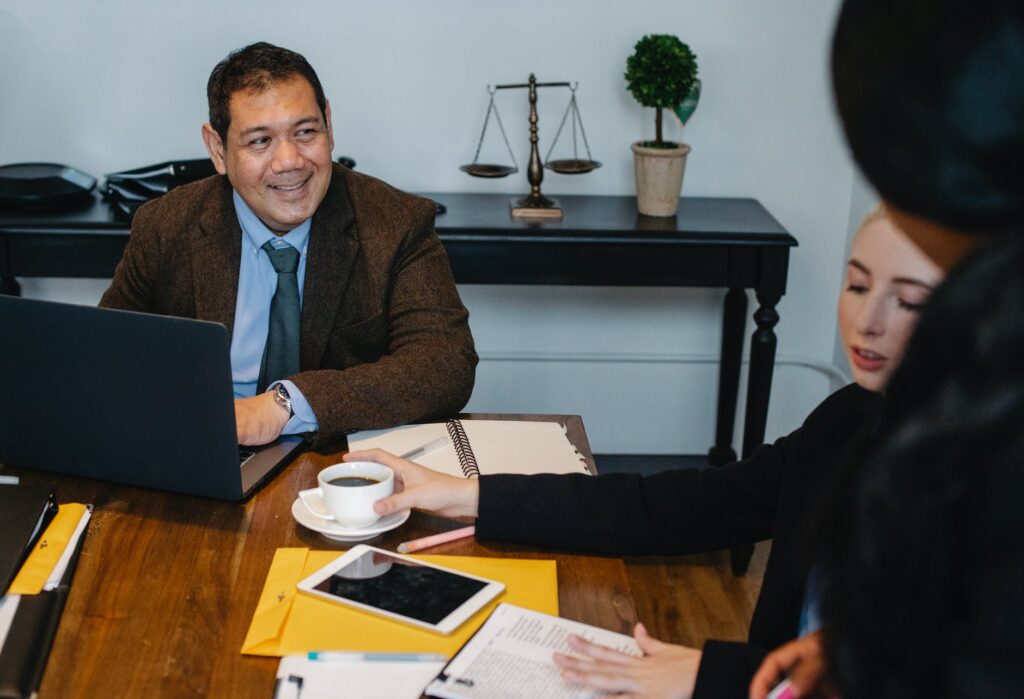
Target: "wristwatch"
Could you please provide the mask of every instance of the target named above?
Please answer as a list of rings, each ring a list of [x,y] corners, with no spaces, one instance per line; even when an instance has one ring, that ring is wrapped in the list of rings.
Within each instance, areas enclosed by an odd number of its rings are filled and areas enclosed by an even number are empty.
[[[287,410],[290,418],[294,416],[294,411],[292,407],[292,402],[289,393],[283,384],[279,383],[274,387],[268,390],[268,392],[272,393],[276,403]]]

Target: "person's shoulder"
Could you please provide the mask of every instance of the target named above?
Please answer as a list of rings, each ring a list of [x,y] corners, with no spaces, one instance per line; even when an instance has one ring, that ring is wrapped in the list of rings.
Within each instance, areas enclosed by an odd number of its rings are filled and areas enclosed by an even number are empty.
[[[883,400],[881,394],[864,389],[854,382],[841,388],[830,395],[811,412],[804,424],[805,426],[836,423],[862,422],[877,416],[881,409]]]
[[[429,199],[403,191],[377,178],[336,165],[333,176],[343,180],[357,220],[361,222],[372,221],[387,222],[391,227],[406,224],[421,224],[426,220],[432,220],[434,215],[434,204]]]

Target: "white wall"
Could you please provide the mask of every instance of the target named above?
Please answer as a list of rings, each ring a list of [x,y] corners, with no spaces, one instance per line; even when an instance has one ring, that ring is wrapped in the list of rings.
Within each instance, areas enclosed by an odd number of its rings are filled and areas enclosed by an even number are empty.
[[[791,430],[831,388],[827,376],[804,363],[834,363],[834,308],[851,212],[853,173],[831,106],[826,51],[838,1],[666,0],[619,3],[576,0],[493,3],[468,0],[286,3],[248,0],[158,2],[5,0],[0,18],[0,162],[53,161],[69,163],[95,175],[167,159],[202,156],[199,127],[206,117],[205,83],[211,68],[228,50],[262,38],[298,50],[317,68],[333,108],[337,153],[355,157],[359,168],[411,191],[524,192],[524,175],[495,181],[471,179],[457,169],[472,157],[487,104],[486,85],[527,79],[579,81],[578,98],[593,154],[605,167],[579,178],[546,174],[546,193],[633,193],[630,141],[653,136],[653,112],[639,107],[625,90],[622,74],[633,45],[644,33],[673,32],[691,45],[698,57],[703,87],[701,104],[684,135],[693,146],[684,187],[686,195],[757,197],[801,243],[792,254],[789,289],[779,308],[779,357],[769,421],[769,437]],[[582,413],[595,450],[602,452],[703,452],[712,442],[721,293],[704,290],[463,286],[482,361],[471,409]],[[22,280],[26,295],[94,303],[106,284],[98,280]],[[521,164],[528,155],[525,94],[502,93],[498,105]],[[546,149],[567,102],[565,92],[541,91],[541,147]],[[498,158],[503,148],[496,131],[484,151]],[[674,123],[667,136],[684,137]]]

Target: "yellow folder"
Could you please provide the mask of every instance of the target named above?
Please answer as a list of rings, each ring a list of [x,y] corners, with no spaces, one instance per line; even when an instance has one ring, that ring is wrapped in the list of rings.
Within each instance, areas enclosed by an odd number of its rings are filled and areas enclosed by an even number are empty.
[[[38,595],[64,552],[86,510],[86,505],[75,503],[68,503],[59,505],[58,513],[50,523],[23,564],[8,590],[8,594],[29,595]]]
[[[439,653],[450,657],[459,649],[485,620],[500,601],[555,615],[558,614],[556,561],[431,555],[411,556],[421,560],[504,583],[507,590],[450,635],[444,636],[297,592],[296,584],[340,556],[339,551],[310,551],[304,548],[279,548],[276,552],[241,652],[253,655],[280,656],[317,650],[342,650]]]

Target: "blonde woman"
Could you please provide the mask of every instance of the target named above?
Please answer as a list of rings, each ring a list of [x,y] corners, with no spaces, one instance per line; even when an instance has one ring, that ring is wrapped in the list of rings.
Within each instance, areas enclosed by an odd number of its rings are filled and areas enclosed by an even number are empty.
[[[381,515],[411,507],[451,516],[475,516],[478,538],[520,541],[568,550],[620,555],[677,554],[720,549],[772,538],[773,544],[747,644],[709,641],[702,650],[658,642],[638,623],[634,637],[645,655],[638,659],[576,639],[573,645],[584,659],[555,654],[565,678],[577,684],[636,697],[746,696],[748,683],[767,651],[800,635],[814,607],[802,550],[814,504],[855,440],[869,436],[881,407],[881,395],[932,289],[942,280],[942,272],[880,211],[869,216],[854,238],[838,309],[839,329],[855,382],[827,398],[795,432],[757,450],[750,458],[717,469],[669,471],[646,477],[631,474],[583,475],[493,475],[474,480],[451,478],[378,450],[347,455],[345,459],[378,461],[394,468],[401,491],[376,504]]]

